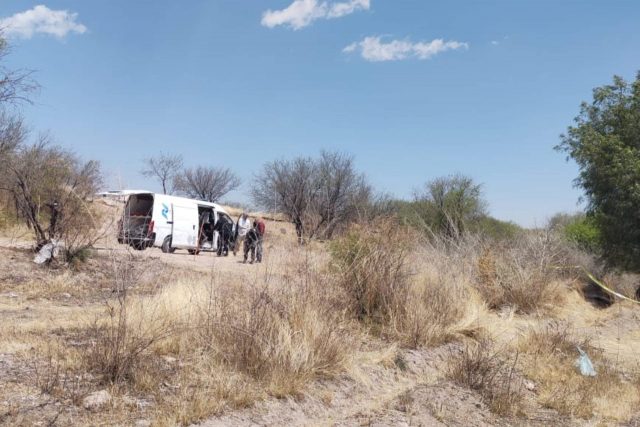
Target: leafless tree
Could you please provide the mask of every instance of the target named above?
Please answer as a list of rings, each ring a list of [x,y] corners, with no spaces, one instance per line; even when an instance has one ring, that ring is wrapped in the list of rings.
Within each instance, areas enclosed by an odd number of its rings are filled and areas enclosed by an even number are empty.
[[[311,158],[300,157],[290,161],[284,160],[277,160],[265,164],[261,173],[257,175],[251,190],[252,198],[257,205],[269,210],[274,209],[287,215],[295,226],[298,238],[301,239],[308,234],[306,227],[307,223],[306,218],[312,211],[310,205],[319,191],[315,161]]]
[[[251,192],[254,202],[265,209],[275,209],[287,215],[294,224],[299,239],[318,237],[331,238],[337,230],[356,220],[372,200],[372,191],[364,176],[356,172],[353,157],[340,153],[323,151],[319,158],[297,158],[291,161],[279,160],[267,163],[256,177]]]
[[[236,189],[240,186],[241,182],[240,178],[228,168],[205,166],[197,166],[199,167],[185,169],[182,174],[178,175],[175,183],[176,189],[190,197],[212,202],[216,202],[223,196],[229,192]]]
[[[319,234],[327,238],[331,238],[336,229],[355,220],[358,216],[359,210],[367,207],[372,199],[372,190],[364,175],[356,171],[353,157],[340,153],[323,151],[318,161],[317,176],[319,191],[313,207],[319,216],[312,234]]]
[[[32,78],[33,72],[29,70],[19,69],[12,70],[4,66],[4,59],[10,52],[10,48],[0,29],[0,108],[6,108],[7,105],[14,105],[25,102],[31,104],[31,100],[28,95],[36,90],[40,87]]]
[[[0,194],[13,201],[17,215],[33,230],[37,248],[53,240],[64,240],[67,257],[93,243],[94,230],[99,226],[96,217],[97,213],[88,203],[101,185],[101,175],[98,163],[94,161],[83,162],[69,151],[50,144],[48,136],[41,136],[35,143],[27,145],[28,132],[21,117],[17,114],[9,114],[10,106],[15,107],[21,103],[30,103],[29,95],[39,87],[32,79],[32,72],[24,70],[10,70],[4,66],[4,59],[10,50],[0,30]]]
[[[181,155],[172,155],[160,153],[158,156],[144,159],[144,166],[140,173],[144,176],[157,179],[161,183],[164,195],[165,194],[175,191],[175,180],[183,166],[183,159]]]
[[[102,183],[99,165],[96,161],[83,162],[69,151],[51,144],[47,136],[41,136],[36,143],[29,145],[20,145],[4,161],[5,172],[0,181],[0,190],[7,192],[13,199],[19,215],[34,232],[36,247],[40,247],[53,240],[64,240],[68,250],[82,249],[71,245],[84,246],[90,239],[90,233],[99,225],[93,216],[97,215],[88,204]]]
[[[22,117],[8,114],[6,111],[0,111],[0,164],[3,158],[6,159],[8,155],[14,152],[25,140],[27,132]]]

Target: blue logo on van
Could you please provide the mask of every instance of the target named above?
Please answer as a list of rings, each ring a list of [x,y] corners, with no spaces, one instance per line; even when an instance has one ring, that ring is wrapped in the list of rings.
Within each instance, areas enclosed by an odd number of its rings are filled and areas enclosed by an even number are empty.
[[[162,204],[163,209],[162,209],[161,213],[164,218],[168,220],[168,215],[169,209],[168,205],[167,205],[163,203]]]

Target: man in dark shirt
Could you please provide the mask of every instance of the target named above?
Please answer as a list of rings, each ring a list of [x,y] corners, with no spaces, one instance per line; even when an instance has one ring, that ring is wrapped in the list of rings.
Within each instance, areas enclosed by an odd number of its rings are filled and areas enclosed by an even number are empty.
[[[229,251],[229,247],[231,243],[233,223],[230,219],[224,215],[220,215],[217,223],[215,224],[214,231],[217,231],[220,237],[220,242],[218,246],[217,253],[218,256],[227,256]]]
[[[265,233],[266,227],[263,218],[259,217],[255,223],[255,227],[257,231],[258,236],[258,240],[256,246],[256,260],[259,264],[262,262],[263,250],[263,241]]]
[[[249,253],[251,253],[251,259],[250,264],[254,263],[256,256],[256,250],[259,240],[259,233],[257,228],[254,222],[254,225],[246,234],[244,242],[244,263],[247,263]]]

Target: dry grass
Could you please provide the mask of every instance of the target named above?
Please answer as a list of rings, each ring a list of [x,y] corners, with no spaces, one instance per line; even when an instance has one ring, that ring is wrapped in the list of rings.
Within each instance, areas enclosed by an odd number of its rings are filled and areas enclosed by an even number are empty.
[[[151,296],[127,296],[127,273],[123,273],[119,299],[107,307],[106,314],[88,330],[93,344],[85,349],[84,359],[87,369],[99,377],[101,383],[135,395],[151,395],[159,404],[154,416],[159,425],[187,425],[218,413],[225,407],[240,408],[267,396],[283,397],[299,394],[309,382],[319,378],[330,378],[347,370],[358,334],[345,314],[335,310],[331,296],[325,293],[310,268],[302,266],[307,275],[276,283],[265,277],[262,283],[246,284],[207,282],[178,282]]]
[[[410,234],[406,229],[397,226],[392,221],[380,222],[377,226],[355,226],[342,238],[331,244],[332,265],[336,273],[337,285],[342,288],[349,300],[347,304],[353,316],[366,323],[382,325],[388,323],[393,312],[402,307],[407,298],[409,287],[408,253],[411,248],[410,243],[415,236]]]
[[[522,236],[518,240],[500,248],[484,248],[477,260],[478,273],[476,284],[477,288],[490,308],[498,309],[507,306],[512,308],[519,313],[530,313],[547,311],[562,302],[563,296],[558,268],[566,265],[565,254],[565,247],[556,235],[543,231],[528,233]]]
[[[355,227],[343,238],[333,243],[331,250],[333,267],[337,278],[335,282],[340,291],[345,292],[347,310],[372,331],[412,348],[442,344],[460,332],[469,332],[469,327],[462,322],[473,300],[465,278],[455,273],[451,260],[445,253],[426,248],[421,238],[412,232],[390,222],[378,222],[376,226]]]
[[[640,400],[638,387],[616,368],[615,363],[602,356],[601,352],[590,344],[588,339],[578,336],[565,326],[554,325],[531,330],[518,342],[518,347],[527,357],[525,374],[539,386],[538,399],[543,406],[556,410],[561,414],[586,419],[591,419],[596,416],[615,421],[626,422],[632,417]],[[586,377],[581,375],[575,365],[578,355],[577,346],[587,352],[594,364],[597,372],[596,377]]]
[[[453,354],[447,367],[446,376],[458,385],[478,392],[484,401],[494,413],[504,416],[512,416],[521,413],[523,406],[523,383],[518,373],[519,365],[519,355],[508,356],[505,351],[496,350],[493,343],[488,340],[484,339],[467,345],[457,354]]]
[[[0,301],[0,309],[11,307],[10,327],[0,330],[2,350],[24,360],[35,387],[29,392],[48,396],[82,414],[80,424],[108,418],[127,426],[142,416],[157,426],[187,425],[273,397],[300,397],[317,379],[330,379],[321,385],[347,383],[376,384],[375,369],[387,370],[405,385],[413,380],[416,359],[446,350],[429,348],[466,337],[478,338],[443,362],[445,376],[456,384],[476,391],[497,416],[514,417],[529,411],[529,403],[547,407],[565,416],[628,422],[640,400],[638,378],[609,361],[589,342],[566,327],[545,327],[550,316],[564,316],[581,329],[616,320],[615,312],[597,312],[558,282],[564,277],[550,266],[569,263],[552,237],[537,234],[503,247],[489,246],[479,238],[467,237],[454,241],[420,241],[415,235],[388,222],[371,227],[358,227],[329,247],[316,241],[302,248],[292,242],[293,237],[283,234],[271,240],[287,257],[275,267],[210,272],[179,270],[180,277],[166,270],[141,271],[136,260],[107,258],[100,275],[90,270],[93,260],[80,271],[43,271],[12,274],[0,290],[18,292],[19,297]],[[85,395],[107,388],[114,397],[112,404],[94,414],[79,408]],[[577,343],[588,352],[596,364],[597,378],[583,378],[574,368]],[[326,391],[321,400],[332,410],[346,389]],[[107,304],[97,305],[96,286],[107,295]],[[522,391],[525,376],[535,383],[535,392]],[[528,331],[513,348],[508,345],[523,330]],[[29,317],[29,305],[37,305],[38,316]],[[566,299],[571,303],[559,310],[556,306]],[[59,299],[61,293],[69,293],[73,298]],[[442,371],[429,374],[440,378]]]

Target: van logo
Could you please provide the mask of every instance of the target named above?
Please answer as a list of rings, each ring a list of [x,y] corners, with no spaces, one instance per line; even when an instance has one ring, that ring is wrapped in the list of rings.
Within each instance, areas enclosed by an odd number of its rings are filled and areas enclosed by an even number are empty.
[[[164,218],[168,220],[168,218],[169,206],[164,203],[162,203],[162,205],[163,209],[162,209],[161,213]]]

